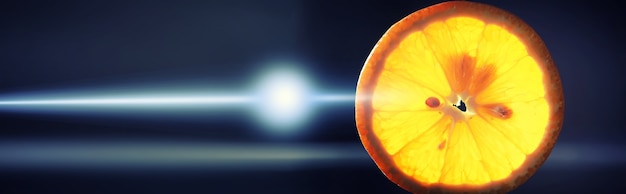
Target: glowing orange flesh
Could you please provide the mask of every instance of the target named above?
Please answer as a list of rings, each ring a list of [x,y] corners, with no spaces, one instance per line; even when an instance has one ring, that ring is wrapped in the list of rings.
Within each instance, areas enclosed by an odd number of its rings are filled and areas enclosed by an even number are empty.
[[[531,28],[511,14],[491,6],[468,2],[445,2],[413,13],[392,26],[372,51],[361,73],[357,89],[356,114],[357,127],[363,144],[378,166],[389,179],[411,192],[434,191],[478,192],[483,191],[509,191],[529,178],[549,154],[560,132],[563,116],[563,99],[561,85],[558,73],[543,42]]]

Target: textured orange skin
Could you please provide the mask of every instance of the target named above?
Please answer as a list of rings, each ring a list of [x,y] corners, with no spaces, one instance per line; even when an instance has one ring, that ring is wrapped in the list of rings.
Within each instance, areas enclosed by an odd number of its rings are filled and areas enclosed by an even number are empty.
[[[406,190],[415,193],[504,193],[513,190],[528,180],[547,159],[556,142],[562,126],[564,113],[564,99],[560,77],[547,48],[541,39],[533,29],[520,19],[511,13],[489,5],[478,3],[462,1],[452,1],[438,4],[422,9],[411,14],[392,26],[383,36],[376,45],[365,63],[359,78],[355,105],[356,123],[361,141],[367,151],[379,168],[390,180]],[[374,91],[378,78],[384,67],[384,62],[390,52],[412,29],[421,28],[433,21],[440,20],[452,16],[470,16],[502,27],[517,36],[527,47],[528,52],[537,62],[544,73],[543,80],[548,103],[550,107],[550,120],[547,126],[543,139],[538,147],[533,153],[529,154],[523,164],[508,177],[502,180],[478,186],[431,184],[430,185],[415,181],[403,173],[394,163],[382,146],[379,140],[373,132],[372,125],[372,102],[370,96]]]

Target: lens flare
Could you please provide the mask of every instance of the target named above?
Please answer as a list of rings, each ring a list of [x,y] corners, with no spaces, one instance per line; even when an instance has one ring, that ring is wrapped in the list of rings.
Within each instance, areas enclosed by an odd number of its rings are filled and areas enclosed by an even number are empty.
[[[311,101],[310,85],[303,74],[293,69],[282,67],[273,69],[267,73],[259,80],[257,88],[259,97],[257,103],[259,120],[265,124],[269,134],[273,136],[291,136],[298,132],[300,126],[306,119],[309,113]]]
[[[19,94],[8,94],[0,95],[0,112],[13,112],[45,114],[80,115],[96,114],[100,117],[112,115],[116,117],[140,117],[145,116],[175,114],[191,116],[201,109],[214,112],[229,111],[235,108],[243,108],[253,112],[262,127],[257,127],[263,135],[273,138],[294,138],[306,134],[306,125],[313,107],[320,103],[354,103],[354,94],[327,94],[315,93],[305,71],[295,68],[299,65],[293,61],[270,62],[274,67],[262,73],[251,90],[247,92],[230,93],[222,91],[212,91],[206,88],[193,88],[195,92],[184,92],[164,88],[160,89],[147,89],[124,87],[115,90],[87,89],[35,91]]]

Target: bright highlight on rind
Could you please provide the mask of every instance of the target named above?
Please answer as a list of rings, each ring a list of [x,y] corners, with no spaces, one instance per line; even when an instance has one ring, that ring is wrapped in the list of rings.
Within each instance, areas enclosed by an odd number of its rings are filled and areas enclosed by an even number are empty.
[[[563,99],[558,74],[543,43],[531,28],[511,14],[487,5],[468,2],[447,2],[418,11],[395,24],[381,39],[370,55],[361,74],[357,91],[356,110],[357,125],[362,142],[381,170],[394,182],[412,192],[429,191],[452,191],[456,192],[485,191],[506,192],[516,187],[527,179],[541,165],[552,149],[562,123]],[[442,99],[440,107],[435,103],[433,99]],[[366,99],[360,96],[371,96]]]

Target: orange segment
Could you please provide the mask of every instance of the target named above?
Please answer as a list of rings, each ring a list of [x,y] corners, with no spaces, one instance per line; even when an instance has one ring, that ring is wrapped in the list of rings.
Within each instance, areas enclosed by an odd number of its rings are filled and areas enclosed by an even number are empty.
[[[363,144],[378,166],[391,181],[412,192],[433,191],[474,192],[497,191],[501,192],[510,191],[529,178],[549,154],[558,136],[563,118],[563,96],[559,76],[547,50],[540,38],[530,27],[509,13],[487,5],[469,2],[445,2],[413,13],[392,26],[380,40],[368,58],[362,71],[357,88],[356,115],[357,127]]]

